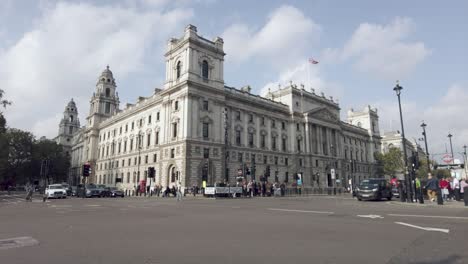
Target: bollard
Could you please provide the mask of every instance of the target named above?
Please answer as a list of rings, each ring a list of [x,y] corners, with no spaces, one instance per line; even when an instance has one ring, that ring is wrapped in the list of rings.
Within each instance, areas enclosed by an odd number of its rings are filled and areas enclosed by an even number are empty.
[[[468,206],[468,186],[465,186],[464,189],[464,195],[463,193],[464,198],[463,196],[465,206]]]
[[[441,192],[441,190],[439,187],[437,190],[437,204],[439,205],[443,205],[443,200]]]

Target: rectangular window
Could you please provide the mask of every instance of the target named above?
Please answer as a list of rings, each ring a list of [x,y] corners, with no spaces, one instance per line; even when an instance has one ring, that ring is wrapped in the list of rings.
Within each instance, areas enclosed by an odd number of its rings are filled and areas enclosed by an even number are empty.
[[[208,100],[204,100],[203,103],[203,110],[208,111]]]
[[[134,150],[133,149],[133,139],[130,139],[130,151]]]
[[[156,115],[156,120],[159,121],[160,119],[160,112],[157,112]]]
[[[118,145],[118,152],[120,155],[121,151],[121,142],[119,142]]]
[[[125,127],[125,132],[128,132],[128,124],[126,124]]]
[[[119,166],[119,161],[116,161],[115,166],[117,169]]]
[[[266,164],[267,164],[267,155],[264,155],[263,158],[263,163]]]
[[[134,160],[134,165],[137,165],[137,157],[135,157]]]
[[[210,158],[209,157],[209,148],[204,148],[203,151],[203,157],[206,159]]]
[[[127,150],[127,141],[124,141],[124,147],[123,151],[126,152]]]
[[[175,156],[175,149],[171,149],[171,156],[169,157],[174,158]]]
[[[285,130],[286,128],[285,122],[282,122],[282,129]]]
[[[236,120],[241,120],[241,115],[240,111],[236,111],[235,114],[236,112]]]
[[[108,114],[110,113],[110,104],[111,103],[107,102],[105,104],[105,113]]]
[[[274,161],[275,165],[278,165],[278,157],[274,157]]]
[[[158,145],[159,143],[159,132],[160,131],[156,132],[155,139],[155,144]]]
[[[301,159],[299,159],[299,166],[302,167],[303,165],[303,160]]]
[[[125,165],[125,160],[123,158],[122,163],[122,167],[126,166]]]
[[[298,123],[296,125],[297,127],[297,131],[300,131],[300,124]]]
[[[131,166],[131,159],[129,157],[128,162],[128,166]]]
[[[119,134],[122,134],[122,127],[120,127],[119,130]]]
[[[261,125],[265,125],[265,117],[261,117]]]
[[[148,117],[148,124],[151,124],[152,120],[152,116],[150,114]]]
[[[247,134],[249,135],[248,142],[249,140],[249,147],[253,147],[254,145],[254,134],[252,133]]]
[[[266,136],[265,135],[261,135],[261,148],[265,148],[266,140]]]
[[[272,149],[275,150],[276,150],[277,145],[276,144],[276,137],[272,137]]]
[[[148,155],[145,155],[145,164],[149,163],[148,162]]]
[[[287,172],[285,172],[285,180],[283,181],[287,183],[289,180],[289,173]]]
[[[131,130],[135,129],[134,128],[134,122],[132,122],[131,125]]]
[[[157,162],[157,154],[153,154],[153,162]]]
[[[203,132],[202,130],[203,137],[204,139],[208,139],[209,135],[209,124],[207,123],[203,123],[203,129],[202,127]]]
[[[141,157],[139,155],[138,160],[138,164],[141,164]]]
[[[272,128],[275,128],[276,127],[276,123],[275,120],[270,121],[272,122],[271,125],[272,123]]]
[[[236,131],[236,145],[240,146],[241,144],[241,131]]]
[[[288,165],[288,158],[285,158],[285,165]]]
[[[300,153],[301,149],[301,140],[298,139],[297,142],[297,149]]]
[[[177,123],[173,123],[172,126],[173,130],[172,133],[173,131],[172,136],[174,138],[178,137],[177,136]]]
[[[243,153],[238,153],[238,162],[243,162]]]
[[[286,149],[286,139],[284,138],[282,138],[282,151],[286,151],[287,147]]]
[[[151,139],[151,134],[148,134],[147,137],[147,147],[151,146],[150,145]]]
[[[253,115],[251,114],[249,114],[249,122],[252,123],[253,123]]]

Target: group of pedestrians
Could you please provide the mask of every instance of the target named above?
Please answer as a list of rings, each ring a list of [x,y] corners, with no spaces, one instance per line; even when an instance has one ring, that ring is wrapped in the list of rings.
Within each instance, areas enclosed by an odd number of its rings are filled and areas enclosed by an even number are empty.
[[[273,195],[276,196],[284,196],[285,194],[286,189],[286,185],[284,182],[280,184],[281,183],[276,182],[272,183],[267,181],[259,182],[253,180],[251,181],[242,183],[243,191],[244,196],[252,197],[256,196],[269,197]]]
[[[443,201],[454,201],[452,200],[458,201],[462,200],[464,196],[465,187],[468,187],[468,182],[466,178],[459,180],[455,177],[448,177],[439,179],[435,178],[429,172],[428,177],[428,181],[425,187],[428,196],[430,201],[432,202],[436,201],[437,195],[439,191]]]

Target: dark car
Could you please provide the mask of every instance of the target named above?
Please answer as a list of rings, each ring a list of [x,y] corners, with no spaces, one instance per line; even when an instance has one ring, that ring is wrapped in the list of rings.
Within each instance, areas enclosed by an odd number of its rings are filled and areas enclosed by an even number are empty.
[[[110,194],[110,197],[121,197],[123,198],[124,197],[124,193],[121,189],[120,191],[117,187],[108,187],[108,190]]]
[[[383,198],[390,200],[392,199],[392,189],[390,184],[387,180],[383,179],[367,179],[362,181],[356,189],[356,196],[359,201],[364,200],[380,200]]]
[[[87,198],[96,197],[101,197],[101,190],[99,189],[94,185],[88,185],[90,186],[86,186],[86,196]]]
[[[110,197],[110,192],[107,186],[102,184],[98,184],[97,186],[96,184],[96,188],[99,190],[100,194],[100,197]]]

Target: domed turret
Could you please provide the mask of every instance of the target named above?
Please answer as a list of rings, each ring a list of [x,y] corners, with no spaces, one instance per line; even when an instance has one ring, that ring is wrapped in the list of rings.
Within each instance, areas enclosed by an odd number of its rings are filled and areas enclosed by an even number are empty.
[[[115,79],[114,79],[112,71],[109,68],[109,64],[108,66],[107,64],[106,69],[104,69],[98,79],[98,80],[97,84],[102,83],[112,84],[115,85]]]

